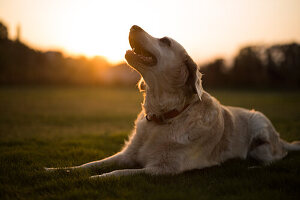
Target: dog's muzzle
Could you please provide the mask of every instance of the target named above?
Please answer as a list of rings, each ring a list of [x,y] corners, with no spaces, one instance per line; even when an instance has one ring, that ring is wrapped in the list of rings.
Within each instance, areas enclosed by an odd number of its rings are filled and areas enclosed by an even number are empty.
[[[138,65],[148,66],[152,66],[156,64],[157,63],[157,59],[151,51],[147,48],[146,43],[147,38],[146,38],[148,35],[143,29],[138,26],[135,25],[131,27],[129,37],[129,42],[132,49],[127,51],[125,55],[125,57],[127,61],[131,66],[135,67]]]

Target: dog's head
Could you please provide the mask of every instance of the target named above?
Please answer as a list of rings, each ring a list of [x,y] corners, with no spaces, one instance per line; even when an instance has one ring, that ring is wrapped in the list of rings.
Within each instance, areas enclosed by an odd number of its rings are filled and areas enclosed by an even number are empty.
[[[131,66],[141,74],[146,84],[145,86],[153,89],[158,88],[163,92],[171,90],[173,92],[182,89],[191,93],[197,93],[200,99],[202,94],[201,74],[198,69],[195,63],[180,44],[174,40],[168,37],[158,38],[154,38],[138,26],[135,25],[130,29],[129,40],[132,50],[127,50],[125,57],[129,65]]]

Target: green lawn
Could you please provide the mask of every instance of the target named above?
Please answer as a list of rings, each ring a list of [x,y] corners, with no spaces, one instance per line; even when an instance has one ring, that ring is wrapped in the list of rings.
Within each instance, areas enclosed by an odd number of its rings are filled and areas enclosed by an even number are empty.
[[[43,167],[56,167],[76,165],[106,157],[119,151],[124,141],[131,130],[136,116],[140,109],[142,95],[134,88],[73,87],[1,87],[0,93],[0,199],[165,199],[300,199],[300,152],[291,153],[283,160],[261,168],[248,169],[258,163],[251,161],[231,160],[218,167],[191,171],[177,176],[154,176],[142,175],[118,178],[107,178],[100,180],[91,180],[87,179],[93,172],[81,171],[68,174],[63,172],[53,173],[44,172]],[[284,139],[289,141],[300,140],[300,92],[268,91],[241,91],[220,90],[210,92],[219,99],[223,104],[240,106],[261,111],[269,117]],[[106,172],[116,167],[102,169],[98,172]]]

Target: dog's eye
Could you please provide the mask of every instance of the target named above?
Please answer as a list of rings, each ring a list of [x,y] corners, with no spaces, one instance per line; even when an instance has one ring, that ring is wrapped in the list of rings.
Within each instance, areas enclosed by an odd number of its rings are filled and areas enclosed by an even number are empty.
[[[171,41],[166,37],[164,37],[160,39],[160,43],[161,42],[169,46],[170,48],[171,44]]]

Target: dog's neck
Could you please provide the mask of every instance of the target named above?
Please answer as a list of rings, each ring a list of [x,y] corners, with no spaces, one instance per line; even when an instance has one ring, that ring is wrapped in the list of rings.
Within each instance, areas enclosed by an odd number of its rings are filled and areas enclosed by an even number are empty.
[[[152,90],[148,88],[145,92],[144,96],[143,109],[146,115],[154,115],[158,116],[173,110],[181,111],[185,106],[191,102],[194,97],[194,95],[190,95],[186,94],[187,93],[183,91],[169,92],[155,92]]]

